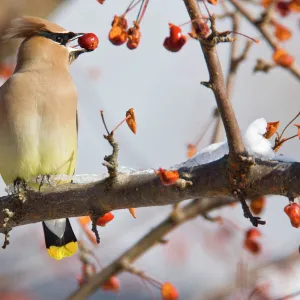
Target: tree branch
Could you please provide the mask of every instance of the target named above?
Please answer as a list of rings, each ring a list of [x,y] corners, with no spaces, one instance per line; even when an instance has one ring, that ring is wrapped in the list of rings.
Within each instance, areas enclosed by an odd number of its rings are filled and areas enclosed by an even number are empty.
[[[127,251],[125,252],[117,259],[107,267],[100,272],[91,277],[87,283],[82,286],[69,297],[68,300],[77,300],[84,299],[108,280],[111,276],[115,275],[128,268],[139,256],[143,254],[149,249],[158,243],[164,235],[173,230],[183,223],[196,217],[201,214],[204,214],[213,209],[234,202],[234,200],[217,198],[211,199],[196,199],[182,208],[178,208],[167,218],[142,238]]]
[[[240,131],[233,109],[229,100],[221,67],[216,48],[216,43],[207,43],[207,40],[200,37],[199,38],[202,49],[207,66],[210,78],[207,86],[211,87],[215,97],[219,110],[221,117],[223,121],[228,141],[229,147],[229,154],[235,158],[244,153],[245,153],[245,149],[243,143]],[[193,24],[197,24],[199,28],[203,20],[201,19],[202,15],[198,5],[197,0],[183,0],[185,4],[191,20],[196,20]]]
[[[241,64],[246,58],[251,46],[254,42],[247,42],[244,49],[240,55],[238,53],[238,41],[236,40],[231,43],[230,52],[229,70],[227,75],[226,86],[228,95],[230,102],[232,99],[232,95],[238,69]],[[225,14],[230,16],[232,20],[232,32],[239,32],[240,23],[240,19],[238,13],[234,12],[235,13],[230,13],[225,10]],[[221,138],[222,120],[219,114],[217,121],[213,134],[213,139],[220,142]],[[226,5],[224,9],[228,10],[227,9]]]
[[[181,178],[186,178],[193,183],[189,187],[184,179],[180,179],[176,185],[168,186],[163,186],[158,176],[151,170],[147,173],[118,174],[116,182],[107,189],[107,179],[87,184],[66,184],[53,187],[46,187],[44,192],[28,191],[22,196],[22,201],[14,195],[0,197],[0,224],[7,229],[17,226],[53,219],[82,216],[92,213],[101,215],[105,212],[133,207],[140,207],[159,206],[177,203],[184,200],[203,197],[213,198],[218,197],[226,197],[233,198],[232,193],[234,188],[228,178],[228,155],[219,160],[208,164],[189,168],[183,167],[178,170]],[[251,166],[249,171],[245,176],[243,192],[248,199],[263,195],[292,195],[296,197],[300,195],[300,163],[270,162],[257,159],[255,165]],[[8,219],[7,211],[12,213]]]
[[[275,38],[267,28],[265,22],[259,22],[251,13],[245,6],[242,2],[243,1],[235,0],[228,0],[254,27],[256,27],[273,50],[274,50],[281,47]],[[294,62],[289,68],[285,68],[288,69],[299,81],[300,79],[300,67]]]

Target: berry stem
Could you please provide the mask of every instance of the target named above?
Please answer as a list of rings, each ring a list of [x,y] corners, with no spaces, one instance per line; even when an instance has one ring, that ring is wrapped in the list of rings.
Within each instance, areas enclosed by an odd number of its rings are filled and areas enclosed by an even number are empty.
[[[210,19],[212,18],[212,16],[210,12],[206,3],[206,0],[204,0],[202,1],[204,5]]]
[[[131,117],[131,115],[127,115],[129,116],[125,116],[127,117],[121,121],[112,131],[113,134],[125,121]]]
[[[285,127],[282,132],[280,136],[279,137],[279,141],[281,139],[284,133],[289,126],[300,116],[300,111]]]
[[[216,118],[215,117],[214,115],[207,123],[204,128],[203,132],[202,133],[199,137],[195,144],[193,144],[197,147],[205,135],[212,124]]]
[[[193,19],[193,20],[188,21],[177,26],[180,27],[181,27],[190,23],[192,23],[196,21],[197,21],[197,19]],[[202,19],[209,20],[207,19],[209,18],[205,17],[200,18]]]
[[[285,139],[284,138],[284,142],[285,142],[298,136],[297,134],[295,135],[294,135]]]
[[[140,8],[136,21],[139,25],[140,24],[143,18],[149,2],[149,0],[143,0],[143,1]]]
[[[147,282],[144,278],[140,277],[141,280],[147,290],[148,290],[151,297],[151,300],[157,300],[154,294],[153,293],[152,289],[147,285]]]
[[[134,4],[133,4],[135,0],[132,0],[130,4],[126,10],[123,14],[122,16],[124,17],[125,15],[135,7],[137,7],[135,6],[143,0],[139,0]]]
[[[256,43],[259,43],[259,40],[257,39],[255,39],[249,36],[239,32],[231,31],[231,33],[243,36],[251,40]]]

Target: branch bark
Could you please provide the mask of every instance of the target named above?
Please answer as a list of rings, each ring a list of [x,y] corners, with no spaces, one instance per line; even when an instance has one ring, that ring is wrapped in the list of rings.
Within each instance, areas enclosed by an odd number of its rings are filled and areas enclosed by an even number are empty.
[[[237,72],[240,65],[245,60],[249,50],[253,42],[247,42],[244,49],[240,55],[238,53],[239,48],[238,40],[236,40],[230,44],[230,52],[229,69],[226,82],[226,87],[229,99],[231,102],[232,98],[233,90],[236,79]],[[222,131],[223,126],[221,118],[219,114],[217,121],[213,134],[213,138],[216,142],[221,141]],[[239,14],[235,12],[230,14],[232,22],[232,32],[239,32],[240,22]],[[230,12],[224,11],[228,14]],[[225,8],[227,10],[226,5]]]
[[[159,206],[177,203],[184,200],[202,197],[226,197],[233,198],[232,193],[233,188],[227,176],[228,156],[225,156],[221,159],[211,163],[190,168],[183,167],[178,170],[181,178],[187,177],[193,183],[184,187],[185,181],[180,179],[177,185],[163,186],[158,177],[150,169],[148,174],[118,174],[116,182],[108,187],[107,179],[87,184],[68,184],[45,188],[45,191],[40,192],[29,190],[24,195],[24,202],[12,195],[0,198],[0,225],[6,224],[7,228],[53,219],[82,216],[94,213],[99,215],[112,210],[134,207]],[[270,162],[257,159],[255,165],[251,166],[245,178],[243,191],[246,197],[253,198],[262,195],[280,195],[287,196],[292,195],[296,197],[300,195],[300,163]],[[8,211],[14,213],[6,221]]]
[[[245,149],[243,143],[241,134],[231,103],[230,103],[226,87],[222,70],[216,49],[216,45],[211,47],[200,38],[200,42],[210,77],[209,84],[214,94],[224,126],[228,141],[229,147],[229,153],[235,158],[244,153],[245,153]],[[195,21],[199,26],[203,21],[201,12],[198,5],[197,0],[183,0],[185,4],[191,20],[195,20]]]

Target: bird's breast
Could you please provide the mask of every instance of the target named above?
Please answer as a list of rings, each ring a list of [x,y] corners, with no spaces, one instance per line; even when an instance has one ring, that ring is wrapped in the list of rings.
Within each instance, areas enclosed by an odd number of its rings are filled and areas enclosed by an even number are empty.
[[[74,173],[77,150],[77,134],[76,125],[77,93],[73,82],[69,74],[60,74],[50,70],[46,75],[41,72],[26,72],[14,75],[5,86],[1,90],[0,111],[0,172],[5,182],[10,184],[17,176],[27,180],[41,174],[65,174],[70,175]]]

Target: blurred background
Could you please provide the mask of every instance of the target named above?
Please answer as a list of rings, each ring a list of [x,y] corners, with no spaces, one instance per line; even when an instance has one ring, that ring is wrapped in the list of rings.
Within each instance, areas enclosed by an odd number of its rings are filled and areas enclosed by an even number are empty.
[[[142,38],[138,49],[131,51],[124,46],[120,47],[112,46],[107,37],[113,17],[124,12],[130,1],[108,0],[101,6],[97,0],[0,0],[0,36],[13,16],[28,15],[45,17],[74,32],[94,32],[100,39],[99,49],[81,57],[70,68],[79,93],[79,154],[76,174],[99,174],[107,172],[101,165],[104,156],[112,151],[103,137],[104,130],[99,113],[100,108],[104,110],[107,123],[110,129],[124,118],[126,110],[133,107],[136,113],[137,134],[133,135],[125,125],[115,133],[120,146],[119,164],[134,169],[169,167],[187,159],[187,144],[195,142],[210,118],[216,103],[210,90],[199,84],[208,79],[207,69],[198,43],[191,39],[179,53],[170,53],[161,46],[168,33],[168,22],[180,24],[190,20],[182,0],[150,1],[141,26]],[[169,235],[167,244],[156,246],[137,261],[136,266],[161,282],[170,281],[178,288],[182,299],[246,299],[256,285],[264,284],[267,295],[277,297],[300,290],[299,258],[295,256],[300,242],[299,231],[291,226],[289,220],[283,211],[288,199],[267,196],[267,205],[261,217],[267,221],[267,226],[260,227],[262,251],[259,255],[252,255],[243,249],[244,231],[250,228],[249,222],[243,218],[240,206],[220,209],[212,214],[226,218],[223,226],[199,218],[187,223]],[[0,299],[63,299],[78,287],[77,279],[81,272],[81,264],[78,256],[60,261],[51,260],[45,250],[41,223],[15,228],[11,233],[11,243],[6,250],[0,249]],[[272,52],[263,41],[252,47],[247,60],[240,68],[233,94],[232,101],[240,127],[244,131],[253,120],[263,117],[268,121],[281,121],[281,128],[295,116],[299,110],[300,83],[284,70],[277,68],[266,74],[261,73],[253,74],[253,68],[257,58],[271,60]],[[137,208],[137,219],[133,219],[128,211],[114,211],[115,219],[104,228],[100,228],[101,244],[97,247],[86,241],[86,245],[93,249],[102,264],[107,265],[167,216],[172,207]],[[98,291],[91,299],[154,299],[139,277],[124,273],[119,277],[121,284],[119,293]],[[0,45],[1,82],[5,81],[14,63],[16,44],[11,43]],[[283,23],[293,30],[293,38],[285,46],[300,62],[298,19],[293,16],[285,19]],[[280,149],[281,153],[299,160],[299,140],[292,140]],[[230,44],[220,44],[218,51],[225,75],[227,71]],[[241,32],[260,39],[257,32],[246,22],[242,22]],[[219,30],[231,30],[230,21],[218,21]],[[211,128],[200,144],[199,149],[208,145],[212,132]],[[75,218],[72,225],[79,237],[85,239]],[[136,19],[137,9],[128,14],[129,21]],[[0,193],[5,196],[4,183],[0,182]],[[238,37],[241,47],[246,40],[242,37]],[[150,286],[159,300],[159,291]],[[183,28],[186,33],[190,31],[190,24]],[[210,6],[212,12],[219,12],[215,7]]]

